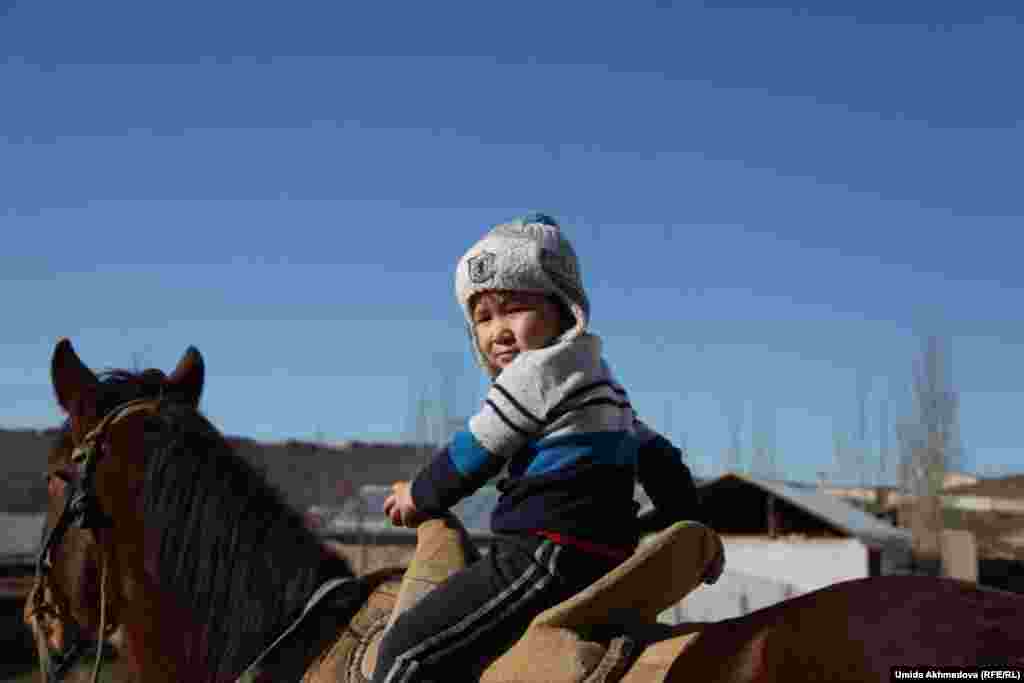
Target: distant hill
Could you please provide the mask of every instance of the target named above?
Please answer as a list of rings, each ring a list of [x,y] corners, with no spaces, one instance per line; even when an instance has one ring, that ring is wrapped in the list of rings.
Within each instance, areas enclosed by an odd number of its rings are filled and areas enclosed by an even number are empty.
[[[242,437],[228,436],[229,440],[241,455],[265,472],[271,482],[281,489],[290,503],[300,509],[316,504],[337,504],[361,486],[367,484],[389,484],[395,480],[412,478],[433,452],[431,447],[422,445],[361,443],[357,441],[331,445],[293,440],[277,443],[265,443]],[[0,429],[0,511],[15,513],[31,513],[45,510],[46,494],[43,476],[49,452],[58,430],[18,430]]]
[[[389,484],[398,479],[411,479],[434,453],[430,446],[399,444],[374,444],[358,442],[331,446],[294,440],[281,443],[263,443],[241,438],[233,437],[231,441],[240,454],[265,472],[269,480],[282,489],[290,502],[303,510],[313,504],[338,504],[365,484]]]
[[[44,477],[48,452],[57,434],[58,429],[40,430],[10,430],[0,429],[0,511],[16,513],[31,513],[45,510],[46,496]]]

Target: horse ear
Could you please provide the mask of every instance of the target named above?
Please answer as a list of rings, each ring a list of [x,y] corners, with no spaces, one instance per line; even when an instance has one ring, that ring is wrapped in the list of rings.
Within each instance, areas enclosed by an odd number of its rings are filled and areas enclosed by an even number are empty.
[[[204,384],[205,374],[205,368],[202,356],[195,347],[190,346],[179,361],[175,369],[165,383],[185,397],[194,407],[198,407]]]
[[[57,342],[51,361],[51,380],[60,406],[73,419],[88,412],[83,401],[94,396],[99,381],[96,376],[79,358],[68,339],[62,338]]]

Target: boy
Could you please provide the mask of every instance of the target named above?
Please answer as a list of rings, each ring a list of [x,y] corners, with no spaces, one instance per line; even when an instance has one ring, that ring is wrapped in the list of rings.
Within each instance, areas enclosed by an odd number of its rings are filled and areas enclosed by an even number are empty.
[[[475,358],[494,380],[483,407],[412,482],[396,482],[384,510],[394,523],[415,526],[427,515],[440,515],[507,467],[508,476],[497,484],[501,494],[491,520],[496,539],[489,554],[457,573],[398,618],[383,640],[373,683],[421,680],[468,680],[518,638],[537,614],[577,593],[621,563],[635,549],[642,526],[651,531],[682,519],[699,519],[695,486],[678,450],[635,419],[627,397],[602,358],[600,339],[588,333],[589,305],[574,251],[552,218],[539,213],[494,228],[462,257],[456,271],[456,294],[465,314]],[[634,483],[638,477],[655,505],[655,512],[637,524]]]

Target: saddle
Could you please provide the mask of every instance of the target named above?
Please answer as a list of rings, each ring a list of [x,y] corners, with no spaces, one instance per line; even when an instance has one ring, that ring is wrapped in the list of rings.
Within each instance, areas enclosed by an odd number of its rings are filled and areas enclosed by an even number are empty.
[[[334,671],[333,679],[340,683],[368,683],[372,676],[380,643],[385,632],[397,618],[450,576],[475,561],[480,557],[467,532],[457,518],[450,514],[425,521],[417,529],[417,544],[411,563],[405,571],[394,569],[382,569],[366,577],[370,587],[370,597],[349,623],[339,639],[325,655],[319,666],[311,668],[302,683],[320,683],[326,679],[313,671]]]
[[[664,530],[642,545],[620,566],[568,600],[537,615],[520,640],[487,667],[479,683],[613,683],[620,680],[637,655],[637,635],[655,624],[658,614],[685,597],[705,579],[713,580],[724,548],[713,530],[699,523],[683,521]],[[400,580],[396,574],[378,573],[380,578],[369,599],[331,650],[326,654],[324,663],[335,670],[338,683],[367,683],[372,674],[379,644],[388,626],[440,583],[479,557],[464,528],[453,515],[426,521],[417,528],[417,547],[410,565]]]
[[[610,683],[620,680],[636,656],[639,643],[633,635],[647,631],[660,613],[680,601],[704,580],[713,581],[719,577],[724,550],[721,541],[713,530],[697,522],[681,521],[660,532],[649,542],[643,545],[626,561],[575,596],[539,614],[516,644],[489,666],[480,683]],[[610,634],[617,633],[606,645],[602,644]]]

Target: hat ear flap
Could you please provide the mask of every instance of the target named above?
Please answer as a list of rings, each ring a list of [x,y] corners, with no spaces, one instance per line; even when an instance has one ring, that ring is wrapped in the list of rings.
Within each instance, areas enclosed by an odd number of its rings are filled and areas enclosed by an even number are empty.
[[[479,346],[479,340],[471,323],[467,323],[465,327],[470,344],[472,352],[479,366],[492,378],[496,377],[499,371],[495,368],[491,367]]]

